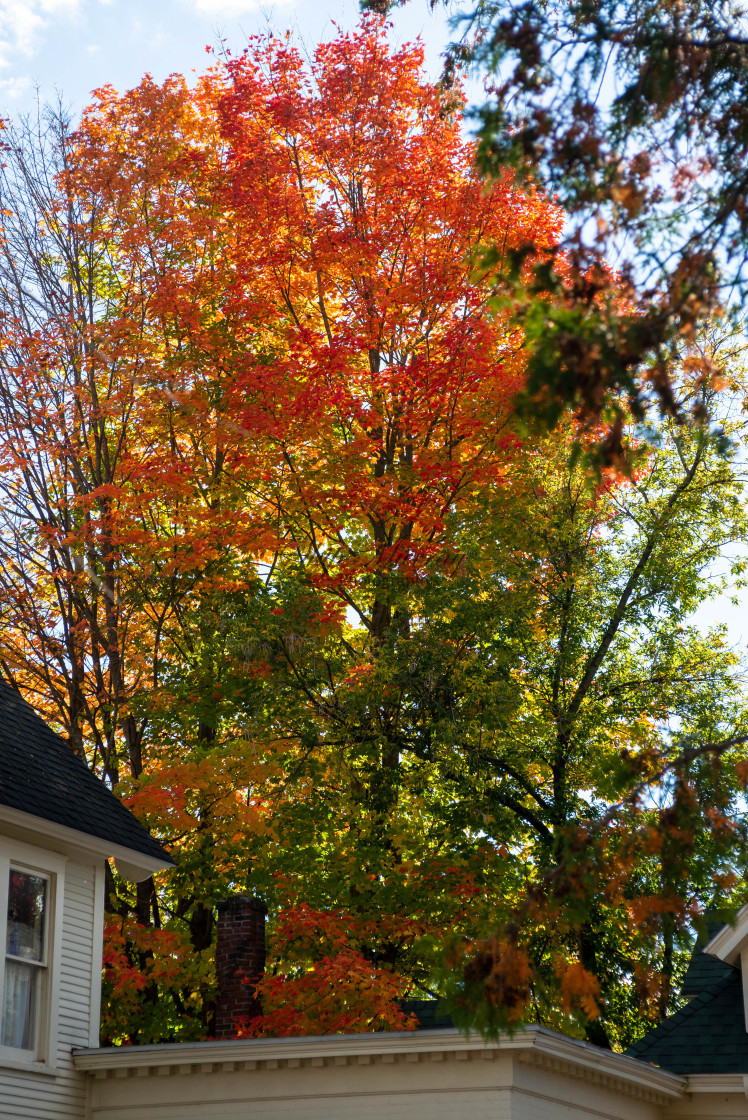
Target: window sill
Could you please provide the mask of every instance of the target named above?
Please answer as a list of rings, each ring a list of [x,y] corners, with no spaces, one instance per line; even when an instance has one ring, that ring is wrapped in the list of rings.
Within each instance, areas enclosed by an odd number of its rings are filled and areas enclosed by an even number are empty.
[[[56,1076],[58,1072],[57,1068],[51,1067],[48,1063],[31,1059],[25,1059],[21,1057],[15,1057],[7,1056],[7,1050],[5,1054],[0,1053],[0,1070],[9,1069],[30,1073],[39,1073],[49,1076]]]

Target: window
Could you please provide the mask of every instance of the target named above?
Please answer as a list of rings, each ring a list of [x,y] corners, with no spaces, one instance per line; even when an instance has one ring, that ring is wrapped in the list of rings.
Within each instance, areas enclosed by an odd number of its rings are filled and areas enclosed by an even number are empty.
[[[47,932],[49,888],[49,877],[10,866],[9,878],[2,1017],[0,1032],[0,1045],[22,1050],[35,1051],[39,1016],[39,1006],[47,976]]]
[[[62,928],[61,900],[63,896],[65,857],[4,837],[0,838],[0,1065],[52,1071],[56,1061],[58,998],[60,955]]]

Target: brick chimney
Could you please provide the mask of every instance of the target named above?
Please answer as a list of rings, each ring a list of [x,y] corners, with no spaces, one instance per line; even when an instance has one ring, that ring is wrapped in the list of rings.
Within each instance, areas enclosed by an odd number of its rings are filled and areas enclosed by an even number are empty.
[[[233,1038],[236,1033],[236,1019],[259,1015],[261,1008],[254,994],[254,985],[263,975],[265,964],[265,918],[268,910],[263,903],[249,896],[238,895],[219,901],[217,906],[218,916],[216,952],[216,968],[218,991],[215,1018],[215,1039]]]

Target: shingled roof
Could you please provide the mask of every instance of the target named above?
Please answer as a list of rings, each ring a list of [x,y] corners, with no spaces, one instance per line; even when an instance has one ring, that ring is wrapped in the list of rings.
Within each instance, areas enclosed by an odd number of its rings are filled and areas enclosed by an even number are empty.
[[[51,730],[22,697],[0,679],[0,804],[109,842],[135,853],[147,856],[166,864],[173,865],[171,857],[60,737]]]
[[[677,1074],[686,1075],[697,1074],[748,1073],[748,1037],[744,1013],[741,970],[703,952],[703,947],[725,924],[721,922],[709,922],[707,933],[697,939],[682,990],[683,994],[694,997],[686,1005],[629,1048],[626,1053],[630,1056]]]
[[[748,1073],[748,1037],[744,1018],[741,977],[739,969],[731,969],[732,975],[721,979],[708,991],[694,998],[684,1007],[627,1050],[628,1055],[677,1074]]]
[[[681,995],[690,998],[711,990],[719,980],[734,975],[735,969],[716,957],[703,952],[704,947],[726,926],[724,921],[707,916],[704,927],[698,934],[681,989]]]
[[[451,1028],[455,1025],[450,1015],[442,1010],[440,1000],[432,998],[430,999],[412,999],[400,1001],[399,1008],[407,1015],[415,1016],[417,1023],[416,1030],[430,1030],[442,1028]]]

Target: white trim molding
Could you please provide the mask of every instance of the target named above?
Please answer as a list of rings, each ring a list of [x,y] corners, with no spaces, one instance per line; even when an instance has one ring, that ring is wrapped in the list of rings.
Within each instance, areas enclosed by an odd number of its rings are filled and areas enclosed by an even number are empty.
[[[135,851],[125,846],[39,817],[4,805],[0,805],[0,821],[34,834],[40,844],[55,841],[83,852],[115,859],[118,871],[123,877],[136,882],[149,877],[155,872],[172,867],[173,863]]]
[[[101,977],[103,965],[103,942],[104,936],[106,879],[105,866],[102,861],[97,861],[94,867],[94,902],[92,936],[92,978],[89,1008],[89,1047],[99,1046],[102,993]]]
[[[467,1060],[491,1060],[501,1053],[514,1052],[520,1061],[543,1065],[569,1075],[602,1084],[624,1094],[664,1104],[682,1097],[687,1079],[647,1065],[628,1056],[606,1052],[581,1041],[570,1039],[543,1027],[532,1026],[492,1043],[475,1034],[467,1036],[453,1029],[271,1039],[244,1039],[73,1051],[74,1067],[98,1079],[211,1072],[264,1069],[290,1069],[301,1065],[334,1066],[393,1062],[399,1058],[406,1061],[439,1061],[449,1057]]]
[[[732,1074],[701,1074],[688,1076],[686,1087],[688,1093],[700,1095],[706,1093],[722,1095],[738,1094],[748,1096],[748,1076],[740,1073]]]
[[[707,954],[716,957],[726,963],[735,966],[739,965],[742,948],[748,944],[748,905],[742,907],[736,916],[734,924],[728,924],[707,943],[702,951]]]
[[[41,1072],[56,1072],[58,1060],[59,993],[62,961],[62,945],[65,874],[67,857],[1,836],[0,841],[0,905],[7,906],[9,871],[15,865],[40,873],[48,878],[49,887],[47,925],[45,936],[47,940],[47,958],[42,989],[39,995],[38,1014],[33,1051],[25,1051],[0,1045],[0,1067],[31,1070]],[[2,1003],[5,974],[5,937],[3,920],[3,942],[0,972],[0,1007]]]

